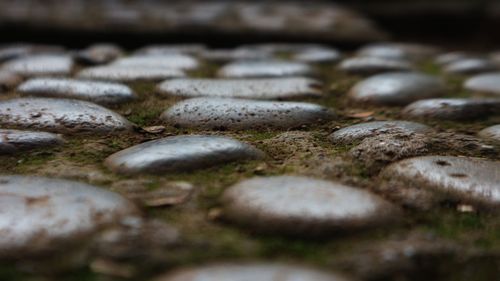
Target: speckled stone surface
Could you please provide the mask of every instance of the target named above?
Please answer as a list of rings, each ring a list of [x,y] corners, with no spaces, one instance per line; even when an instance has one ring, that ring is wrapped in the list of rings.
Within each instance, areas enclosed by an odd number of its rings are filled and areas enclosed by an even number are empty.
[[[105,161],[105,165],[110,169],[115,172],[123,174],[136,174],[140,173],[161,174],[171,172],[179,172],[188,171],[210,167],[231,162],[262,158],[265,155],[261,151],[251,146],[231,138],[215,136],[187,135],[183,136],[170,137],[152,141],[137,145],[118,152],[108,157]]]
[[[252,280],[267,281],[350,281],[347,277],[326,271],[322,271],[306,267],[283,264],[248,263],[246,264],[215,264],[204,266],[191,268],[181,269],[157,278],[153,281],[244,281]]]
[[[486,128],[482,130],[478,133],[481,137],[495,141],[500,141],[500,124],[496,125],[494,125]]]
[[[140,68],[165,68],[172,69],[189,70],[196,69],[199,65],[198,61],[194,58],[188,55],[183,54],[179,53],[170,53],[172,54],[150,55],[137,55],[118,59],[111,64],[114,65],[123,67]]]
[[[113,224],[126,217],[137,215],[137,210],[133,205],[118,195],[93,186],[82,183],[59,179],[53,179],[40,177],[20,176],[0,176],[0,230],[2,234],[0,238],[0,257],[8,258],[15,257],[27,257],[31,255],[39,255],[45,252],[64,249],[68,251],[68,244],[78,245],[84,243],[92,234],[103,226]]]
[[[101,66],[86,68],[80,71],[76,76],[83,79],[98,80],[103,80],[127,82],[150,81],[160,81],[169,78],[176,78],[185,76],[184,70],[159,67],[141,67],[143,68],[112,65],[107,66]]]
[[[474,202],[497,206],[500,206],[500,162],[477,158],[446,156],[423,156],[414,158],[406,159],[391,165],[384,170],[384,175],[405,185],[409,184],[434,191],[445,193],[447,197],[465,202]]]
[[[297,62],[274,60],[259,60],[255,61],[239,61],[227,64],[220,69],[216,74],[220,77],[232,78],[253,77],[282,77],[291,76],[310,75],[313,71],[309,65],[303,63]]]
[[[39,129],[62,133],[83,133],[102,134],[115,133],[132,129],[132,124],[119,114],[93,103],[83,101],[67,99],[37,98],[16,98],[18,99],[5,100],[0,102],[0,124],[4,127],[15,127],[35,129]]]
[[[445,92],[445,85],[439,78],[424,74],[418,73],[399,73],[389,73],[376,75],[359,82],[352,87],[348,94],[349,99],[354,102],[377,105],[386,105],[391,106],[408,104],[416,100],[434,97],[441,95]]]
[[[35,76],[65,76],[70,74],[72,70],[73,66],[73,62],[71,56],[59,55],[33,55],[31,56],[21,57],[10,61],[3,65],[2,69],[24,76],[30,77]]]
[[[329,136],[329,140],[337,144],[350,144],[364,139],[365,138],[386,134],[403,133],[425,133],[433,130],[429,127],[419,123],[407,121],[374,121],[370,122],[362,123],[342,128],[336,131]]]
[[[397,208],[375,195],[365,190],[347,186],[337,183],[312,178],[293,176],[277,176],[273,177],[258,177],[242,181],[226,190],[223,196],[224,214],[225,218],[230,221],[256,231],[294,235],[325,235],[344,230],[351,230],[371,226],[379,226],[394,219],[397,213]]]
[[[105,64],[111,62],[116,59],[124,55],[124,51],[118,46],[113,44],[107,43],[96,44],[92,45],[85,49],[75,53],[74,58],[78,63],[89,65],[96,65]]]
[[[420,100],[410,104],[404,108],[402,112],[403,116],[410,118],[437,119],[440,120],[466,120],[479,118],[483,118],[500,113],[500,99],[471,99],[450,98],[446,99],[430,99]]]
[[[241,98],[256,99],[282,99],[303,97],[320,96],[322,85],[319,81],[310,78],[295,77],[291,78],[272,78],[222,79],[178,79],[168,80],[162,83],[158,87],[158,91],[162,94],[167,95],[189,97],[198,97],[202,96],[211,97]]]
[[[29,131],[14,130],[4,129],[0,129],[0,154],[12,154],[17,152],[22,151],[39,148],[43,148],[55,146],[63,144],[63,139],[59,136],[55,134],[45,132]]]
[[[358,50],[357,55],[361,56],[376,57],[392,59],[404,59],[415,60],[424,59],[436,55],[439,51],[437,48],[432,46],[414,43],[407,43],[387,42],[385,43],[375,43],[367,45]]]
[[[247,129],[260,129],[273,128],[284,129],[315,125],[329,121],[335,118],[335,114],[329,109],[325,107],[309,103],[299,102],[288,102],[260,101],[241,99],[219,98],[195,98],[179,102],[162,113],[161,119],[169,124],[180,127],[189,128],[220,129],[232,129],[236,130]]]
[[[136,98],[136,96],[130,88],[122,84],[114,83],[89,81],[70,79],[40,78],[34,78],[23,83],[18,87],[17,91],[24,95],[42,97],[52,97],[71,98],[91,101],[99,104],[110,105],[122,103],[130,101]]]

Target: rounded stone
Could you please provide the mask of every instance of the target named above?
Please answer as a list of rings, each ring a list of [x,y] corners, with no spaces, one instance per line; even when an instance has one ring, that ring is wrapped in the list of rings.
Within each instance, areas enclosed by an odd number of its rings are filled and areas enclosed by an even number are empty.
[[[162,83],[158,87],[158,91],[164,95],[168,95],[188,97],[198,97],[202,96],[211,97],[239,98],[258,99],[282,99],[313,96],[320,96],[322,85],[319,81],[310,78],[295,77],[291,78],[258,78],[236,79],[178,79],[168,80]]]
[[[29,77],[34,76],[63,76],[68,75],[71,73],[73,66],[73,62],[70,56],[60,55],[35,55],[31,56],[21,57],[20,58],[12,60],[3,65],[3,69],[20,75]]]
[[[350,281],[346,277],[333,273],[295,265],[279,264],[248,263],[246,264],[216,264],[199,267],[182,269],[167,274],[154,279],[156,281],[243,281],[253,280],[264,281]]]
[[[500,113],[500,99],[472,99],[450,98],[445,99],[427,99],[414,102],[405,107],[402,112],[403,116],[410,118],[436,119],[447,120],[466,120],[486,117],[492,115]]]
[[[236,161],[242,161],[254,159],[259,159],[264,156],[263,152],[249,145],[227,137],[194,135],[186,135],[165,138],[146,142],[126,149],[118,152],[108,157],[104,163],[111,170],[117,173],[124,174],[136,174],[140,173],[159,174],[170,172],[179,172],[188,171],[205,168]]]
[[[376,75],[359,82],[350,90],[348,96],[352,101],[377,105],[385,105],[390,106],[405,105],[416,100],[439,96],[445,91],[445,85],[441,80],[435,77],[419,73],[412,73],[389,73]]]
[[[206,60],[214,62],[225,62],[239,60],[258,60],[271,59],[272,57],[270,54],[259,50],[245,49],[217,49],[213,50],[207,50],[201,53],[201,57]]]
[[[22,77],[14,73],[6,71],[0,70],[0,92],[7,91],[13,88],[23,81]]]
[[[14,130],[4,129],[0,129],[0,154],[9,154],[16,153],[22,151],[39,148],[43,148],[55,146],[63,144],[63,139],[59,136],[55,134],[44,132],[28,131]]]
[[[96,65],[108,63],[120,57],[124,54],[123,50],[119,47],[113,44],[101,43],[103,44],[96,44],[91,46],[86,49],[76,53],[74,57],[77,62],[88,65]]]
[[[100,104],[106,105],[110,105],[122,103],[130,101],[136,98],[135,94],[133,92],[129,87],[122,84],[103,82],[88,81],[71,79],[43,78],[35,78],[27,81],[20,85],[17,90],[23,95],[42,97],[52,97],[71,98],[90,101]]]
[[[0,230],[2,234],[0,238],[0,257],[8,258],[17,257],[21,258],[56,251],[68,251],[68,244],[77,246],[85,243],[91,235],[106,226],[111,225],[126,217],[137,215],[137,210],[132,204],[118,195],[90,185],[66,180],[26,176],[0,176]]]
[[[189,128],[218,129],[232,129],[236,130],[273,128],[278,129],[286,129],[323,123],[332,120],[335,116],[333,112],[327,108],[314,104],[299,102],[281,102],[223,98],[195,98],[179,102],[165,111],[161,116],[163,120],[174,126]]]
[[[172,54],[152,55],[139,55],[121,58],[113,62],[112,65],[124,67],[155,68],[165,68],[172,69],[189,70],[196,69],[199,65],[198,61],[194,58],[190,56],[179,53],[170,53]]]
[[[371,122],[363,123],[346,127],[332,133],[329,137],[331,141],[337,144],[350,144],[364,139],[368,137],[372,137],[386,134],[403,133],[425,133],[433,130],[429,127],[419,123],[407,121],[375,121]]]
[[[16,99],[5,100],[0,102],[0,125],[8,127],[17,127],[35,129],[40,129],[54,132],[67,133],[93,133],[103,134],[120,132],[132,129],[133,125],[120,115],[112,111],[93,103],[83,101],[68,99],[36,98],[18,98]]]
[[[484,138],[489,139],[496,141],[500,141],[500,124],[498,125],[496,125],[488,127],[482,130],[478,133],[479,135],[480,136]]]
[[[444,71],[448,73],[459,74],[475,74],[485,72],[489,72],[493,71],[498,70],[498,66],[490,60],[481,58],[466,58],[461,60],[457,60],[446,65]]]
[[[341,59],[341,53],[337,50],[333,49],[321,48],[313,48],[309,49],[306,49],[298,52],[293,55],[293,59],[297,61],[308,63],[327,63],[336,62]]]
[[[464,82],[464,88],[471,91],[500,95],[500,71],[495,73],[490,73],[477,75],[472,77],[468,79]]]
[[[0,62],[4,62],[10,60],[25,56],[35,55],[50,54],[55,54],[63,52],[64,48],[57,46],[50,45],[30,44],[12,44],[10,45],[5,45],[0,48]]]
[[[174,69],[162,67],[129,67],[113,65],[102,66],[92,67],[84,69],[77,74],[79,78],[95,80],[102,80],[126,82],[149,81],[161,81],[170,78],[185,77],[185,72],[179,69]]]
[[[235,78],[254,77],[276,77],[293,76],[308,75],[312,74],[312,69],[309,65],[297,62],[279,61],[268,60],[262,61],[240,61],[231,63],[224,66],[217,73],[219,77]]]
[[[464,52],[458,51],[453,51],[455,52],[450,52],[441,54],[436,57],[435,60],[436,63],[442,66],[444,66],[454,62],[463,60],[472,57],[472,55]]]
[[[394,59],[405,59],[416,60],[425,58],[438,54],[438,49],[431,46],[413,43],[373,43],[375,44],[370,44],[358,50],[357,55],[362,56],[376,57]]]
[[[141,48],[137,50],[134,54],[139,55],[160,55],[180,53],[181,54],[189,54],[193,55],[202,53],[206,50],[206,46],[201,44],[173,44],[163,45],[149,45]]]
[[[226,190],[223,195],[223,212],[226,219],[255,231],[304,236],[328,235],[336,232],[353,230],[366,227],[380,226],[393,220],[398,212],[396,207],[379,197],[365,190],[351,187],[332,182],[311,178],[295,176],[274,176],[272,177],[257,177],[240,182]]]
[[[345,59],[339,64],[338,68],[343,71],[351,74],[355,74],[366,75],[384,72],[395,71],[410,71],[414,68],[408,61],[396,59],[392,59],[379,57],[355,57],[351,58]]]
[[[414,186],[419,188],[423,188],[447,194],[450,198],[471,202],[481,203],[498,206],[500,205],[500,162],[487,160],[478,158],[447,156],[424,156],[414,158],[406,159],[388,166],[383,172],[383,175],[406,186]]]

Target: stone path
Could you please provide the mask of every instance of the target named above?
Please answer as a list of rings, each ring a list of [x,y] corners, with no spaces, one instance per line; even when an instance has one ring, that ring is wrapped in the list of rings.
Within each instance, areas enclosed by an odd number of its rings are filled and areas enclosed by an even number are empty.
[[[462,277],[477,269],[497,277],[500,253],[498,212],[500,199],[500,107],[498,73],[493,72],[500,64],[488,53],[472,53],[413,43],[386,42],[345,49],[319,44],[265,43],[218,49],[200,44],[152,44],[132,50],[106,42],[71,51],[59,46],[18,44],[0,47],[0,203],[0,280],[8,273],[4,265],[11,264],[16,274],[37,274],[42,268],[58,277],[66,275],[55,270],[63,255],[66,260],[64,273],[82,280],[296,280],[454,280],[446,277],[450,270]],[[249,9],[250,15],[273,19]]]

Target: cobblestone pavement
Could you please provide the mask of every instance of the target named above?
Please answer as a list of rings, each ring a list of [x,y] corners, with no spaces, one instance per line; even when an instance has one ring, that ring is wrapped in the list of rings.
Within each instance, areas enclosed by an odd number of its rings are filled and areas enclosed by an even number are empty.
[[[500,58],[497,51],[474,53],[414,43],[370,43],[350,52],[315,43],[261,43],[216,50],[201,44],[167,45],[153,44],[129,51],[115,45],[99,43],[82,50],[68,50],[64,46],[17,44],[0,47],[0,160],[0,280],[156,280],[160,281],[239,280],[499,280],[500,272],[500,75]]]

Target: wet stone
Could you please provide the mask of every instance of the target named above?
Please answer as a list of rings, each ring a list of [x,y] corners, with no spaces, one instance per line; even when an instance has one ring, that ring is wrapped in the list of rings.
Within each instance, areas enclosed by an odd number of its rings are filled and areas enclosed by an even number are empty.
[[[7,91],[13,88],[22,82],[22,77],[14,73],[7,71],[0,70],[0,92]]]
[[[273,177],[258,177],[240,182],[226,190],[223,196],[224,216],[227,220],[246,227],[255,231],[305,236],[326,235],[341,231],[347,231],[367,227],[381,226],[393,220],[398,211],[395,207],[381,198],[367,191],[327,181],[305,177],[291,176],[275,176]]]
[[[490,73],[477,75],[470,78],[465,81],[464,86],[465,89],[472,91],[492,94],[500,96],[500,73]]]
[[[17,99],[5,100],[0,102],[0,125],[7,127],[17,127],[35,129],[39,129],[56,132],[65,133],[92,133],[103,134],[120,132],[132,129],[132,124],[123,117],[116,113],[98,105],[90,102],[68,99],[36,98],[19,98]]]
[[[373,43],[375,44],[370,44],[360,49],[357,53],[359,56],[376,57],[391,59],[416,60],[426,58],[437,54],[439,50],[431,46],[413,43]]]
[[[339,61],[341,58],[341,54],[338,50],[332,49],[315,48],[311,48],[297,52],[292,57],[294,60],[307,63],[330,63]]]
[[[34,76],[65,76],[70,74],[72,70],[73,66],[73,62],[71,56],[59,55],[34,55],[32,56],[27,56],[12,60],[3,65],[3,69],[7,71],[15,73],[20,75],[29,77]]]
[[[124,55],[123,50],[119,47],[115,45],[111,44],[95,44],[82,51],[78,52],[74,55],[75,60],[79,63],[87,65],[96,65],[105,64],[110,62]]]
[[[325,107],[309,103],[297,102],[281,102],[223,98],[195,98],[179,102],[165,111],[161,116],[162,119],[173,126],[189,128],[218,129],[216,130],[231,129],[237,130],[252,129],[262,129],[269,128],[282,129],[297,128],[303,126],[320,124],[334,119],[335,115],[332,111]]]
[[[63,139],[59,136],[55,134],[44,132],[28,131],[14,130],[4,129],[0,129],[0,154],[10,154],[22,151],[39,148],[43,148],[55,146],[63,144]]]
[[[445,90],[445,84],[438,78],[424,74],[418,73],[387,73],[370,77],[357,83],[350,91],[348,95],[351,100],[355,102],[359,102],[368,104],[393,106],[400,105],[405,105],[416,100],[434,97],[441,95]]]
[[[186,97],[198,97],[202,96],[211,97],[241,98],[256,99],[282,99],[313,96],[320,96],[322,85],[319,81],[308,78],[296,77],[291,78],[274,78],[220,79],[181,79],[167,80],[158,86],[159,92],[165,95],[181,96]]]
[[[296,265],[278,264],[249,263],[245,264],[217,264],[204,266],[200,267],[181,269],[154,279],[154,281],[196,281],[200,280],[209,281],[245,281],[249,280],[270,281],[347,281],[352,280],[337,274]]]
[[[467,120],[471,119],[484,118],[495,114],[499,114],[500,106],[500,99],[472,99],[450,98],[445,99],[427,99],[414,102],[405,107],[402,112],[403,116],[410,118],[434,119],[447,120]]]
[[[444,200],[449,199],[454,199],[463,202],[477,203],[496,206],[500,206],[500,162],[487,160],[478,158],[446,156],[425,156],[408,159],[392,164],[384,170],[383,175],[392,180],[393,184],[400,184],[399,187],[413,186],[422,189],[427,189],[444,195]]]
[[[218,74],[219,77],[235,78],[252,77],[278,77],[293,76],[308,75],[312,74],[312,69],[309,65],[297,62],[267,60],[265,61],[241,61],[228,64],[219,69]]]
[[[376,121],[372,122],[362,123],[343,128],[331,134],[328,139],[337,144],[351,144],[369,137],[372,137],[386,134],[403,133],[425,133],[433,130],[429,127],[419,123],[407,121]]]
[[[169,137],[140,144],[118,152],[108,157],[105,161],[105,165],[111,170],[117,173],[124,174],[136,174],[140,173],[161,174],[168,172],[181,172],[206,168],[231,162],[263,158],[264,154],[261,151],[251,146],[233,139],[225,137],[193,135],[181,136]]]
[[[394,59],[378,57],[354,57],[352,58],[345,59],[339,64],[338,68],[343,71],[351,74],[355,74],[366,75],[384,72],[395,71],[408,71],[412,70],[413,66],[407,61],[398,59]]]
[[[82,245],[91,235],[105,226],[111,225],[127,217],[137,215],[137,210],[133,205],[118,195],[90,185],[66,180],[24,176],[0,176],[0,211],[1,217],[0,230],[2,234],[0,238],[0,256],[5,258],[20,257],[27,257],[54,251],[68,251],[68,244]]]
[[[485,72],[489,72],[494,71],[499,69],[497,65],[494,64],[491,60],[480,58],[466,58],[464,59],[455,61],[446,65],[444,71],[448,73],[459,74],[475,74]]]
[[[500,125],[496,125],[485,128],[478,133],[479,135],[480,136],[484,138],[489,139],[496,141],[500,141]]]
[[[153,55],[139,55],[121,58],[113,62],[112,66],[113,65],[124,67],[139,68],[163,68],[185,70],[189,70],[196,69],[199,65],[198,61],[194,58],[190,56],[178,53],[171,53],[173,54]]]
[[[27,81],[20,85],[17,90],[19,92],[23,95],[42,97],[52,97],[71,98],[85,100],[105,105],[110,105],[122,103],[130,101],[137,97],[129,87],[121,84],[104,82],[89,81],[70,79],[42,78],[35,78]]]
[[[77,76],[83,79],[117,81],[126,82],[149,81],[159,81],[171,78],[184,77],[185,75],[184,71],[177,69],[173,69],[161,67],[131,67],[112,65],[107,66],[101,66],[86,68],[79,72]]]

